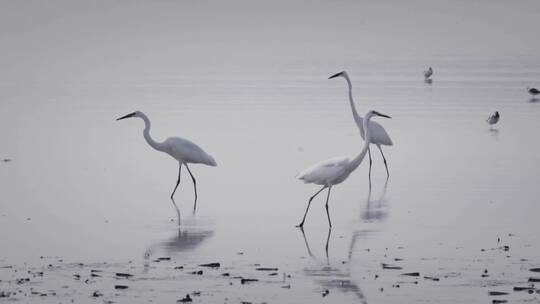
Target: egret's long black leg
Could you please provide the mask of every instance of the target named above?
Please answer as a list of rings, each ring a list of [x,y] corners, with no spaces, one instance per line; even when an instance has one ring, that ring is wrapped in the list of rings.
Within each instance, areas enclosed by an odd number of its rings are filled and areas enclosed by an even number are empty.
[[[181,173],[182,163],[179,163],[179,170],[177,182],[173,191],[170,198],[173,199],[173,197],[175,193],[175,191],[176,191],[181,179]]]
[[[383,158],[387,174],[387,178],[389,178],[389,172],[387,164],[387,161],[381,147],[379,146],[381,145],[377,145],[378,148]]]
[[[197,200],[197,196],[198,198],[197,192],[196,181],[187,164],[185,164],[186,167],[192,179],[194,187],[195,198],[194,201],[194,211],[196,210]]]
[[[371,187],[371,175],[372,163],[372,159],[370,150],[370,146],[368,146],[369,163],[369,171],[368,176],[369,180],[369,184]]]
[[[307,207],[301,223],[296,226],[302,228],[304,224],[306,217],[307,214],[311,203],[314,198],[327,187],[325,186],[324,186],[318,191],[309,199]]]
[[[330,219],[328,203],[329,202],[330,192],[332,187],[331,186],[328,188],[328,192],[326,202],[326,206],[325,204],[328,220],[330,228],[332,227],[331,221]]]

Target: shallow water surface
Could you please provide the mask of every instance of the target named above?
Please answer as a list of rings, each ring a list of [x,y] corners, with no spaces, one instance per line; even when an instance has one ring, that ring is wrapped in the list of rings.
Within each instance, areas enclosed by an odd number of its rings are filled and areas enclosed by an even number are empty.
[[[11,298],[33,297],[45,301],[88,299],[99,289],[102,298],[119,302],[175,301],[190,293],[195,301],[210,303],[236,302],[271,303],[335,302],[386,303],[421,302],[452,303],[490,302],[497,299],[513,302],[540,302],[540,296],[529,280],[540,276],[528,269],[540,267],[538,230],[540,161],[535,131],[540,128],[540,105],[526,94],[525,87],[540,76],[540,60],[528,58],[465,58],[457,56],[431,59],[436,72],[432,84],[422,82],[423,62],[412,60],[388,62],[358,61],[346,66],[352,79],[357,107],[362,114],[371,108],[394,117],[390,120],[379,119],[394,141],[394,147],[383,147],[389,163],[390,177],[387,181],[378,149],[373,148],[373,180],[369,189],[367,158],[345,183],[333,188],[329,206],[334,226],[329,232],[324,207],[325,192],[314,200],[303,231],[297,228],[309,197],[319,189],[293,179],[296,173],[315,162],[335,156],[359,153],[363,143],[351,116],[344,79],[327,80],[337,67],[317,62],[290,66],[234,66],[212,75],[192,73],[183,79],[119,83],[5,84],[0,91],[0,135],[4,143],[0,157],[13,160],[0,163],[0,233],[2,244],[0,259],[0,291],[9,292]],[[177,177],[178,165],[171,157],[151,149],[142,137],[143,121],[133,119],[114,121],[117,117],[136,110],[144,111],[152,122],[152,136],[160,141],[172,135],[192,139],[217,159],[218,167],[190,166],[198,182],[199,200],[194,213],[192,181],[185,170],[175,200],[180,210],[181,226],[169,196]],[[501,121],[490,130],[484,119],[497,109],[501,114]],[[219,269],[198,266],[219,261]],[[116,272],[133,274],[127,279],[117,277]],[[118,284],[130,286],[125,290],[113,289]],[[492,291],[509,293],[490,297]],[[513,287],[531,287],[516,292]],[[15,281],[28,276],[30,282]]]

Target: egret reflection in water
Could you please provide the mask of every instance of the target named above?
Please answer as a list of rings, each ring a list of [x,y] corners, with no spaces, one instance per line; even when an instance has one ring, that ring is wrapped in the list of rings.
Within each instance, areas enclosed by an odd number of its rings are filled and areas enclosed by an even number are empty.
[[[329,244],[330,242],[332,229],[328,229],[325,246],[326,262],[321,262],[313,253],[303,228],[300,229],[308,254],[315,263],[314,265],[307,265],[303,270],[303,274],[307,277],[313,278],[315,282],[321,286],[323,290],[338,290],[345,293],[352,292],[358,299],[362,303],[368,303],[361,289],[351,276],[350,263],[331,265],[329,255]]]
[[[349,260],[350,260],[359,239],[365,239],[371,237],[382,229],[375,225],[377,225],[385,221],[389,214],[389,207],[388,209],[389,202],[386,201],[386,196],[388,185],[388,179],[387,179],[380,193],[376,199],[372,199],[372,188],[368,187],[368,192],[365,207],[361,212],[358,225],[362,228],[354,230],[352,233],[351,241],[349,247]]]
[[[171,198],[171,200],[177,214],[177,221],[179,227],[181,224],[181,214],[180,210],[178,206],[173,198]]]
[[[362,211],[361,216],[361,220],[370,222],[377,221],[383,221],[388,216],[388,212],[387,205],[385,202],[385,198],[387,190],[388,184],[388,178],[384,185],[380,194],[376,199],[372,199],[372,188],[369,186],[368,191],[366,202],[366,207]]]
[[[488,133],[496,140],[494,141],[498,141],[499,139],[499,134],[500,132],[498,128],[494,128],[490,127],[488,130]]]
[[[213,236],[214,231],[207,228],[194,227],[192,228],[180,228],[170,237],[166,240],[155,243],[149,246],[145,252],[144,256],[145,260],[149,261],[156,257],[158,253],[169,256],[183,252],[192,251],[196,249],[204,243],[205,241]]]
[[[308,253],[310,257],[316,260],[317,260],[317,258],[312,252],[304,230],[301,226],[300,230],[302,234],[305,245]],[[329,227],[325,245],[326,261],[327,259],[326,263],[329,264],[329,256],[328,251],[329,247],[329,243],[332,229],[330,228]]]

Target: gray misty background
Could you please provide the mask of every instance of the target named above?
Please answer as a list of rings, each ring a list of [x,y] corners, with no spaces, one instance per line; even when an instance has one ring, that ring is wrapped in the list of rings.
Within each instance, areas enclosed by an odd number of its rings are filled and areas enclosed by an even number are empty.
[[[323,62],[340,66],[352,59],[397,58],[440,56],[450,54],[488,56],[496,54],[524,55],[538,52],[540,45],[537,30],[540,5],[537,1],[273,1],[2,1],[0,14],[1,64],[0,79],[3,84],[38,83],[62,83],[156,81],[173,81],[179,77],[196,76],[204,72],[223,77],[229,77],[231,66],[248,64],[259,70],[268,65],[308,62]]]
[[[357,153],[363,143],[351,116],[344,79],[326,79],[345,68],[350,74],[359,113],[373,109],[392,116],[392,120],[380,120],[396,145],[385,149],[391,176],[385,189],[385,169],[375,148],[372,193],[367,190],[367,160],[344,183],[333,189],[330,206],[333,225],[329,254],[330,280],[346,278],[356,282],[369,301],[402,303],[404,298],[469,303],[489,300],[479,275],[488,267],[491,275],[507,288],[526,282],[528,267],[538,267],[540,206],[538,202],[540,103],[531,101],[525,87],[540,86],[540,1],[4,1],[0,0],[0,159],[9,158],[12,162],[0,162],[0,264],[42,265],[39,256],[61,257],[67,262],[131,262],[138,267],[145,254],[171,256],[174,262],[197,265],[215,260],[247,272],[254,263],[286,269],[298,285],[297,303],[312,296],[312,304],[322,300],[320,280],[311,277],[318,266],[308,255],[302,235],[296,227],[309,198],[318,188],[295,180],[294,175],[315,162],[335,156]],[[199,198],[196,216],[191,214],[193,196],[191,180],[185,171],[176,198],[185,224],[179,233],[169,196],[177,177],[176,161],[151,149],[142,137],[142,121],[114,119],[136,110],[144,111],[152,122],[152,136],[158,141],[177,135],[193,140],[216,158],[219,167],[190,166],[198,181]],[[461,276],[440,283],[422,281],[412,287],[391,290],[395,272],[370,281],[382,262],[394,263],[397,256],[406,270],[436,275],[460,272]],[[313,202],[305,227],[312,252],[323,261],[328,229],[322,196]],[[142,281],[140,302],[146,300],[145,288],[155,288],[158,300],[177,300],[177,280],[162,285],[160,272],[155,283]],[[501,114],[501,121],[491,131],[484,119],[497,109]],[[479,251],[498,246],[497,237],[511,247],[511,258],[496,250]],[[435,71],[433,84],[424,83],[422,71],[431,65]],[[224,289],[224,296],[236,296],[239,288]],[[255,296],[247,300],[260,303],[269,299]],[[393,293],[380,293],[380,282]],[[343,304],[356,296],[343,293]],[[276,295],[272,285],[264,295]],[[183,280],[184,285],[203,281]],[[256,288],[241,291],[260,293]]]

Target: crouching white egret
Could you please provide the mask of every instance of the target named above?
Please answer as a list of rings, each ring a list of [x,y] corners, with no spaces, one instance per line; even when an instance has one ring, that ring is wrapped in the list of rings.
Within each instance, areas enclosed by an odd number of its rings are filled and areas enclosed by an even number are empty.
[[[370,119],[374,116],[379,116],[388,118],[392,117],[373,111],[368,111],[363,122],[366,133],[366,139],[363,147],[359,154],[354,158],[350,156],[332,158],[318,163],[306,169],[298,174],[297,178],[307,183],[322,185],[322,188],[318,191],[309,199],[307,207],[301,223],[296,226],[299,227],[303,227],[311,202],[317,195],[325,189],[328,188],[328,192],[325,206],[330,227],[332,227],[329,213],[328,204],[331,188],[347,179],[348,176],[360,165],[368,150],[372,130],[368,126]]]
[[[365,130],[366,128],[363,122],[364,120],[358,113],[356,109],[352,95],[352,84],[348,75],[346,71],[342,71],[329,77],[329,79],[339,77],[343,77],[347,81],[348,87],[348,92],[349,100],[354,120],[356,124],[359,129],[361,137],[365,140],[377,146],[383,158],[387,174],[387,177],[389,177],[389,173],[386,159],[381,147],[381,145],[392,146],[393,142],[386,131],[381,125],[374,121],[369,123],[368,126],[371,132],[371,139],[367,140],[365,136]],[[368,148],[369,159],[370,163],[369,170],[369,178],[371,175],[372,160],[371,156],[370,149]]]
[[[195,195],[194,206],[195,211],[197,200],[197,192],[196,181],[188,165],[189,163],[198,164],[203,164],[211,166],[217,166],[217,164],[213,157],[208,154],[204,150],[194,143],[186,139],[178,137],[169,137],[163,142],[156,142],[150,135],[151,122],[143,112],[135,111],[135,112],[128,114],[117,119],[117,121],[128,118],[135,117],[141,118],[145,124],[143,135],[148,144],[153,148],[157,150],[168,154],[179,162],[178,178],[170,199],[172,199],[180,182],[182,165],[184,165],[188,171],[193,181]]]

